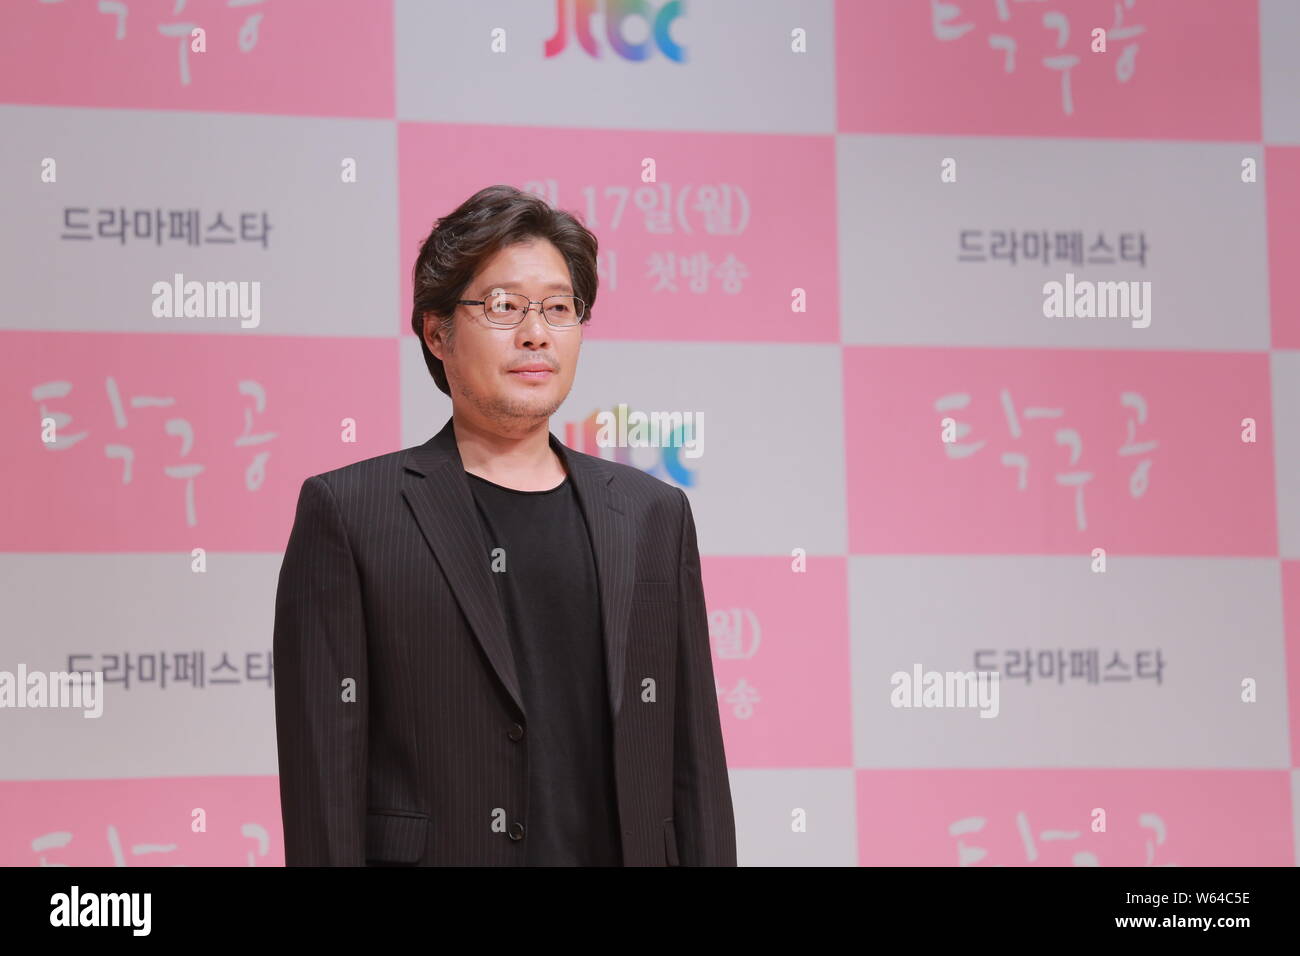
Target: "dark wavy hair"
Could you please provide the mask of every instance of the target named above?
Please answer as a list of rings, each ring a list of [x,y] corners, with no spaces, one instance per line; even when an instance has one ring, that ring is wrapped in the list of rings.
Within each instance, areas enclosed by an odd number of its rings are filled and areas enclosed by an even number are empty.
[[[460,205],[453,213],[437,220],[431,233],[422,243],[413,270],[413,303],[411,326],[420,341],[425,362],[438,389],[451,396],[442,361],[431,353],[423,336],[425,314],[436,315],[445,341],[450,341],[454,331],[454,314],[459,300],[481,265],[502,248],[523,241],[543,238],[554,244],[568,265],[574,293],[586,303],[582,324],[590,322],[598,288],[596,259],[598,240],[573,214],[552,208],[543,198],[507,185],[493,185],[480,190]]]

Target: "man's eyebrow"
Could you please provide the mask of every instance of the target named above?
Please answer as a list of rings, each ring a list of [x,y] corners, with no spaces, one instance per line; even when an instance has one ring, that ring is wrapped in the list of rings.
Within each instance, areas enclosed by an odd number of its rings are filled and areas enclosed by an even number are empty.
[[[485,295],[497,287],[507,291],[513,291],[523,284],[516,280],[484,282],[480,287],[480,295]],[[557,281],[542,287],[548,291],[572,293],[572,286],[567,282]]]

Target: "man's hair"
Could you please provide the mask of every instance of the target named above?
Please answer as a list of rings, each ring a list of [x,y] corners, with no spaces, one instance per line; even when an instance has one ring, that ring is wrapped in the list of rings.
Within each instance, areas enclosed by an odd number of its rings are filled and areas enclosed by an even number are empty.
[[[480,266],[503,247],[527,240],[545,239],[554,244],[567,263],[575,295],[586,303],[582,324],[591,320],[598,287],[596,260],[598,243],[596,237],[572,214],[552,208],[544,199],[507,185],[493,185],[478,191],[448,216],[440,218],[422,244],[413,269],[413,306],[411,324],[421,344],[424,360],[439,390],[451,396],[442,361],[430,352],[423,335],[425,313],[437,316],[444,340],[450,342],[454,329],[454,315],[457,305]]]

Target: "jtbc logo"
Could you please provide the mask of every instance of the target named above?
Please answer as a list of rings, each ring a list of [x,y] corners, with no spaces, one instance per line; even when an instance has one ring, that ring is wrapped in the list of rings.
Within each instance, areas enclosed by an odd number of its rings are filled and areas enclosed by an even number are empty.
[[[544,48],[546,57],[556,56],[566,48],[570,30],[569,14],[571,7],[575,7],[573,26],[580,44],[591,57],[600,58],[600,51],[591,29],[591,19],[596,14],[598,6],[603,6],[607,40],[615,52],[623,58],[634,61],[646,60],[650,55],[652,41],[667,58],[680,63],[685,62],[685,50],[673,41],[670,35],[670,23],[684,12],[682,0],[671,0],[663,5],[655,15],[648,0],[604,0],[602,5],[599,0],[556,0],[557,29],[555,35],[547,40]],[[629,44],[622,37],[622,22],[630,16],[638,16],[644,19],[650,27],[650,38],[640,44]]]

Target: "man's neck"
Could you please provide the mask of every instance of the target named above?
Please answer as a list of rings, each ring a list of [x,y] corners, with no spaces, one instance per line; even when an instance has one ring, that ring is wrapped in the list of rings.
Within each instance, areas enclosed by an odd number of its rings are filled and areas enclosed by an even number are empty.
[[[537,491],[548,490],[560,484],[566,475],[562,459],[550,448],[548,420],[519,434],[507,434],[453,417],[455,436],[464,471],[496,484],[520,491]]]

